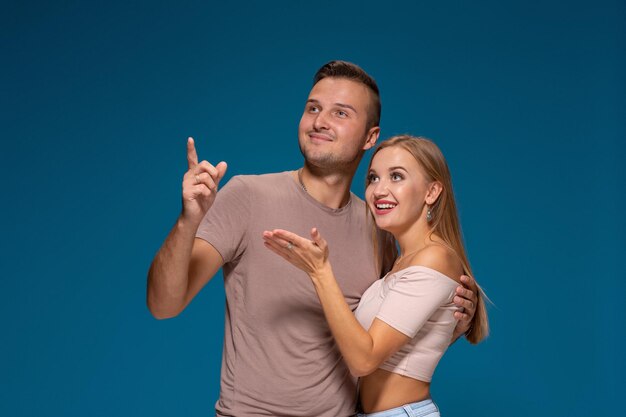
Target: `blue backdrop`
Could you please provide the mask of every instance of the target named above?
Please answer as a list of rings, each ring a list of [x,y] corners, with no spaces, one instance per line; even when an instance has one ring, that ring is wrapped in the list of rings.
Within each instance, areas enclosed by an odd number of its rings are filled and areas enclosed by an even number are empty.
[[[145,308],[145,276],[150,263],[180,210],[180,183],[186,167],[185,140],[194,135],[202,159],[230,162],[227,176],[296,169],[301,163],[295,132],[316,69],[331,58],[357,62],[377,79],[383,96],[382,137],[407,132],[431,137],[441,146],[451,166],[469,253],[476,275],[495,304],[490,309],[492,337],[477,347],[459,341],[444,358],[433,381],[433,394],[446,416],[609,416],[624,394],[626,368],[620,344],[625,327],[624,301],[625,205],[626,71],[626,5],[623,1],[351,2],[177,2],[152,1],[92,2],[69,1],[3,3],[1,22],[1,184],[3,192],[0,302],[0,416],[208,416],[218,395],[225,294],[219,274],[177,319],[156,322]],[[352,189],[362,196],[364,171],[362,167]]]

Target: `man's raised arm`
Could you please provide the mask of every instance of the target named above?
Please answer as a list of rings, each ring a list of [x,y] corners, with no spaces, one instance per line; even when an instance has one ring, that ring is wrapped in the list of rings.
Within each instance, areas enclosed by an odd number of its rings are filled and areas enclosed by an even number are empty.
[[[193,139],[189,138],[187,144],[188,171],[184,175],[182,185],[182,211],[175,224],[153,261],[148,274],[147,303],[149,310],[155,318],[161,319],[174,317],[180,313],[200,290],[215,274],[223,264],[223,259],[217,250],[206,241],[194,237],[203,218],[214,202],[219,182],[224,176],[227,166],[225,162],[220,162],[216,167],[205,161],[199,163]]]

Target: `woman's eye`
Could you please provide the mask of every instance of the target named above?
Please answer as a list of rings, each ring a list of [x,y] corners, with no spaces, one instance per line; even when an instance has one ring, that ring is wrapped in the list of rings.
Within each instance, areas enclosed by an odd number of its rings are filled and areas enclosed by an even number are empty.
[[[391,176],[392,181],[399,181],[403,179],[403,176],[400,174],[396,173],[392,173]]]
[[[369,174],[367,178],[367,182],[370,183],[372,183],[378,180],[377,176],[374,174]]]

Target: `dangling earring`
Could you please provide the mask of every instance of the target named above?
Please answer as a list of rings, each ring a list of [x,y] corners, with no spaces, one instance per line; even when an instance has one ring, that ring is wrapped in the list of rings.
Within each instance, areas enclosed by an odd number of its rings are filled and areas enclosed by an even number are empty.
[[[430,206],[427,211],[427,217],[426,215],[427,222],[430,222],[432,219],[432,212]]]

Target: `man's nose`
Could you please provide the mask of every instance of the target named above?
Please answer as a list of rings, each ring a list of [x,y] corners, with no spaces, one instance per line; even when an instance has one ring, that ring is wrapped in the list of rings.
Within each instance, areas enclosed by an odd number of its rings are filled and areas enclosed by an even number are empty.
[[[313,125],[316,130],[324,130],[329,128],[328,123],[328,116],[326,112],[322,111],[320,111],[315,117]]]

